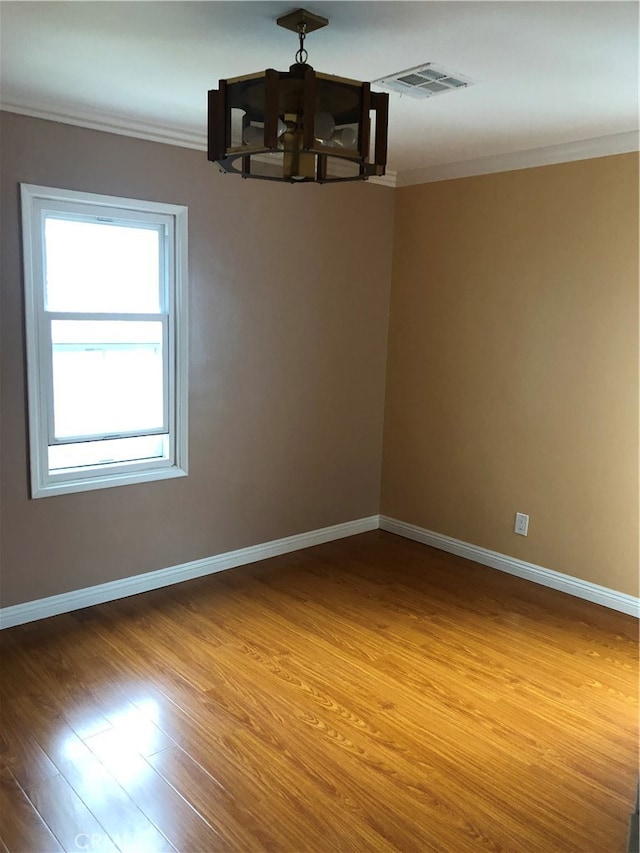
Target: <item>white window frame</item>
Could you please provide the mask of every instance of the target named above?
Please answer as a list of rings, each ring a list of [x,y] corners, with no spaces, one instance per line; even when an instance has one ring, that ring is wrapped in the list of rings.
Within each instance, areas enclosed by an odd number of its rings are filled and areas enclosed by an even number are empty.
[[[188,344],[187,285],[187,208],[183,206],[25,184],[21,184],[29,434],[31,473],[31,497],[36,498],[186,476],[188,472]],[[51,357],[51,322],[60,319],[84,320],[126,319],[162,321],[164,348],[164,417],[169,447],[168,458],[113,463],[49,471],[48,447],[66,443],[53,437],[53,379]],[[44,231],[45,218],[57,215],[144,226],[158,229],[164,248],[164,262],[161,266],[165,274],[162,310],[159,314],[111,314],[92,312],[49,312],[45,310],[45,254]],[[159,430],[145,430],[134,435],[157,435]],[[129,432],[103,438],[127,438]]]

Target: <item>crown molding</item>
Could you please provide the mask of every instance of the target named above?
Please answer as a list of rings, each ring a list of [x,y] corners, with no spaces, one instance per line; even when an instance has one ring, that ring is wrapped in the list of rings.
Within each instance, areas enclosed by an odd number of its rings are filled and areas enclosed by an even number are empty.
[[[635,130],[612,135],[526,150],[488,156],[466,161],[455,162],[402,172],[398,176],[397,186],[405,186],[536,167],[639,151],[640,132]]]
[[[203,151],[207,151],[207,140],[206,133],[191,132],[176,128],[164,127],[133,121],[128,118],[113,116],[98,116],[90,113],[76,112],[60,112],[54,109],[37,106],[26,106],[0,101],[0,110],[27,116],[140,139]],[[369,183],[395,188],[397,184],[397,174],[388,170],[384,176],[368,178]]]
[[[135,138],[203,151],[207,149],[206,133],[192,132],[182,129],[153,125],[113,115],[104,115],[100,116],[87,112],[76,111],[72,112],[61,112],[54,109],[37,106],[26,106],[4,102],[0,102],[0,110],[32,117]]]
[[[398,187],[398,173],[387,169],[384,176],[375,176],[368,178],[368,183],[394,188]]]
[[[555,145],[501,154],[400,172],[388,170],[384,176],[368,178],[368,183],[392,188],[556,164],[638,151],[640,147],[640,131],[634,130],[617,134]],[[0,110],[8,112],[125,136],[202,151],[207,149],[206,133],[155,125],[134,121],[127,117],[102,115],[79,111],[61,112],[51,108],[38,105],[28,106],[0,101]]]

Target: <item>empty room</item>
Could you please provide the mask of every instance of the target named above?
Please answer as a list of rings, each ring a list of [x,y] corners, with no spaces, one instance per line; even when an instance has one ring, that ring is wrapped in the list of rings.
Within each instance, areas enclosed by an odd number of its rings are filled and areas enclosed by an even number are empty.
[[[638,4],[634,2],[319,2],[305,8],[273,2],[0,2],[1,355],[0,420],[0,853],[66,851],[292,853],[630,853],[638,850],[639,219]]]

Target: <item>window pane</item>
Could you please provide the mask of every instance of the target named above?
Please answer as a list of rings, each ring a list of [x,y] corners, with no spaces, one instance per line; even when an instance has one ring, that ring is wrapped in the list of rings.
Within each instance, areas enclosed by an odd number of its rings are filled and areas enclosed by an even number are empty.
[[[141,461],[156,459],[169,459],[169,440],[167,435],[146,436],[71,444],[56,445],[49,448],[49,470],[53,471],[126,462]]]
[[[46,279],[45,286],[45,310],[61,312],[154,313],[162,311],[159,256],[160,252],[160,237],[158,229],[79,221],[47,217],[45,222]]]
[[[160,429],[164,428],[163,381],[163,324],[159,321],[84,321],[52,320],[52,346],[55,438],[59,439],[111,435],[127,432]]]

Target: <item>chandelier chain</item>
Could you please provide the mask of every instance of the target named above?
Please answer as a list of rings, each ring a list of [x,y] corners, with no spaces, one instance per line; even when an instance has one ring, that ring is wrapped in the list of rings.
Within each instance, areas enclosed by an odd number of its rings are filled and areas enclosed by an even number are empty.
[[[308,53],[304,46],[304,42],[306,35],[306,28],[307,26],[305,22],[301,22],[298,27],[299,37],[299,48],[295,56],[296,62],[300,64],[306,63],[308,57]]]

